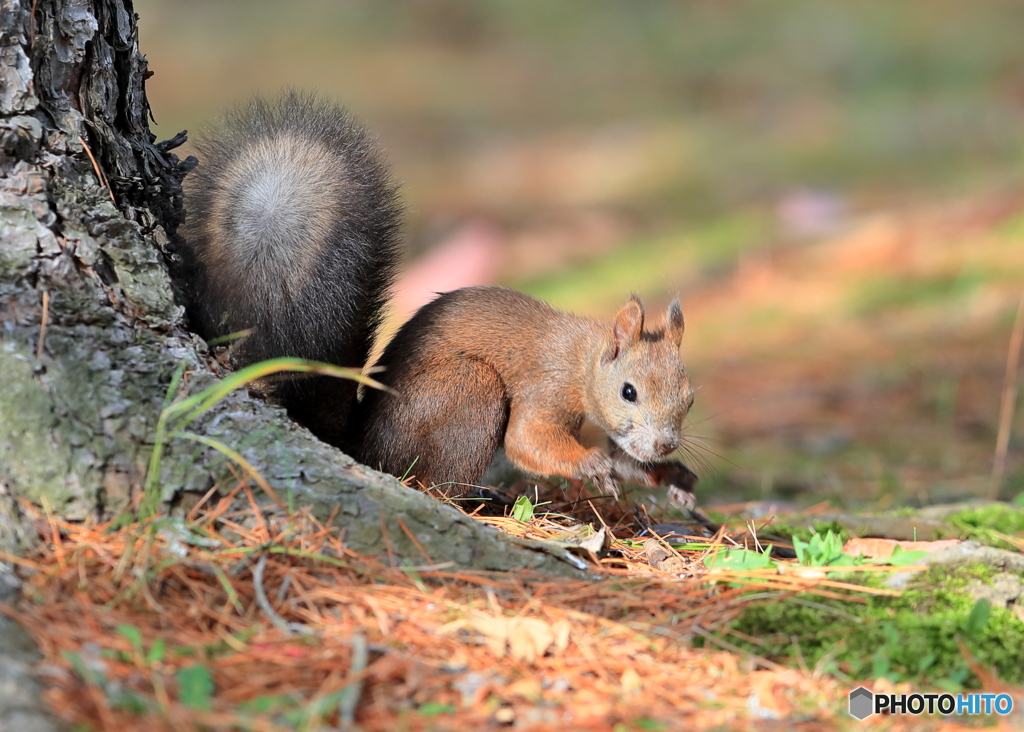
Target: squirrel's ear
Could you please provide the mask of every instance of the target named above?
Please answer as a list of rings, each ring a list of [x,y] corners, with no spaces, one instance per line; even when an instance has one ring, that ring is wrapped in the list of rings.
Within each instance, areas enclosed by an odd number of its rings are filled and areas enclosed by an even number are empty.
[[[606,356],[606,360],[610,361],[616,359],[623,349],[639,341],[642,333],[644,318],[643,306],[638,298],[634,297],[620,309],[613,320],[612,333],[612,346]]]
[[[672,302],[669,307],[666,315],[665,338],[679,347],[684,331],[685,323],[678,295]]]

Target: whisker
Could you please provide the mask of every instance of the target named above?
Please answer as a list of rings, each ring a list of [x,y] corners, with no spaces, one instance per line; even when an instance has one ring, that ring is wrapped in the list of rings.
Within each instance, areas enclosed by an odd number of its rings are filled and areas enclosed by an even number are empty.
[[[696,456],[690,453],[686,453],[684,460],[699,475],[706,476],[712,476],[720,479],[722,476],[721,472],[702,457]]]
[[[687,421],[691,426],[695,426],[739,408],[746,405],[744,403],[740,403],[727,408],[717,413],[705,417],[698,422],[694,422],[687,416]],[[753,397],[750,401],[754,401]]]
[[[682,439],[691,441],[702,445],[706,442],[718,443],[723,445],[727,442],[724,440],[694,433],[685,433],[681,435]]]
[[[698,442],[695,442],[686,440],[684,435],[683,444],[689,448],[702,450],[722,460],[739,469],[742,467],[723,455]]]
[[[698,446],[702,449],[707,449],[706,441],[722,442],[719,440],[711,440],[700,435],[695,435],[687,433],[683,433],[680,437],[681,442],[684,442],[693,445]]]
[[[693,463],[705,471],[711,472],[715,472],[716,468],[711,463],[705,456],[697,452],[689,445],[682,445],[680,449],[690,460]]]

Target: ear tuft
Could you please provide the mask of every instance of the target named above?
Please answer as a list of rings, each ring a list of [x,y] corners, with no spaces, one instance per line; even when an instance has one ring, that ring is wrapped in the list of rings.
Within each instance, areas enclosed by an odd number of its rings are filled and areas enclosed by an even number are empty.
[[[672,302],[669,307],[666,316],[665,335],[666,339],[675,344],[676,348],[680,346],[682,337],[684,332],[685,323],[678,295]]]

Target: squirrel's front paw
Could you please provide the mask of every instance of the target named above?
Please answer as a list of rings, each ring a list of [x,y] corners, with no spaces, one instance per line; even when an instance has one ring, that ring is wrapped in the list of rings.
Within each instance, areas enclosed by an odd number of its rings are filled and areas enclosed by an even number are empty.
[[[653,485],[672,486],[687,491],[692,492],[698,481],[697,475],[685,465],[678,461],[666,461],[645,466],[647,474]]]
[[[579,464],[578,473],[579,478],[589,480],[596,487],[607,493],[611,494],[613,498],[618,499],[619,495],[617,483],[613,476],[614,470],[614,462],[608,455],[598,448],[592,448]]]
[[[649,465],[645,468],[648,476],[654,485],[663,485],[668,487],[667,497],[671,505],[685,512],[694,508],[696,501],[693,491],[698,481],[697,475],[680,461],[666,461]]]

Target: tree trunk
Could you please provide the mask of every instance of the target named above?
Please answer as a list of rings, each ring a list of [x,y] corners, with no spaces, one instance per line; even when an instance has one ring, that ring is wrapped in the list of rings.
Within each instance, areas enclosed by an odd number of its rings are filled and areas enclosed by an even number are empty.
[[[144,487],[159,416],[174,371],[185,364],[184,390],[194,393],[216,381],[204,344],[186,330],[167,272],[169,245],[182,216],[180,182],[190,166],[170,152],[185,136],[158,145],[148,128],[147,62],[139,52],[132,0],[38,0],[33,19],[33,0],[5,0],[0,11],[0,386],[0,550],[15,551],[33,539],[34,531],[24,522],[18,499],[41,503],[70,520],[110,516],[127,509]],[[289,421],[282,411],[237,390],[189,428],[239,451],[276,491],[326,518],[336,506],[348,547],[366,554],[383,554],[387,538],[396,557],[426,562],[399,522],[409,529],[433,561],[486,569],[533,568],[548,574],[580,575],[572,557],[508,538],[388,477],[358,464]],[[237,481],[222,454],[181,438],[168,442],[157,469],[164,510],[182,510],[183,496],[205,493],[211,486],[232,487]]]

